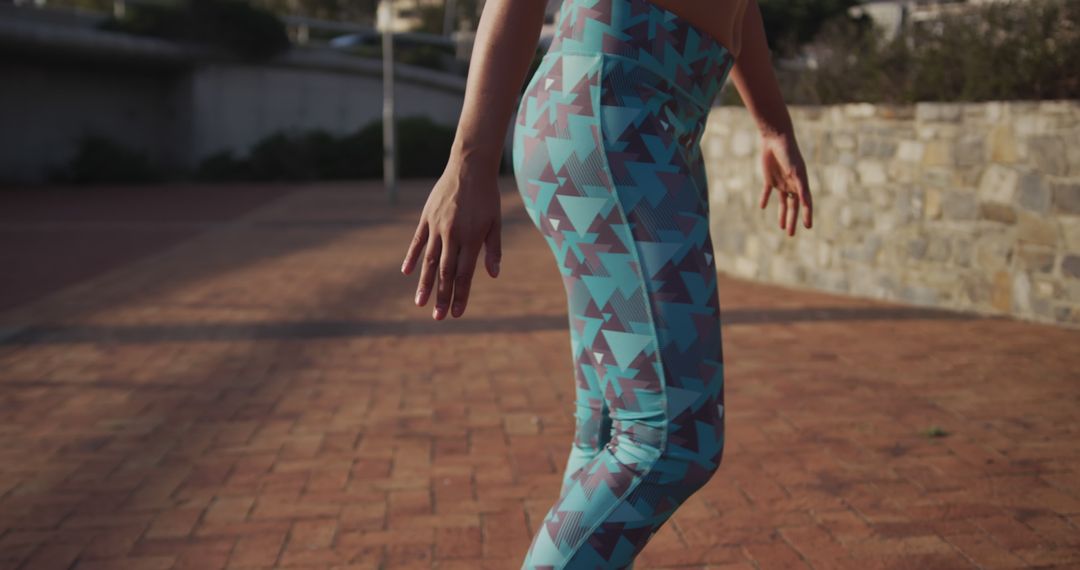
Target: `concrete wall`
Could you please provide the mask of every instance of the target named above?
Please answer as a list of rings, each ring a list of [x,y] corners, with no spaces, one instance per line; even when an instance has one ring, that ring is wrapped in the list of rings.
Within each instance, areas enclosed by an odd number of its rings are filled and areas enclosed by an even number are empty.
[[[322,129],[335,134],[346,134],[382,117],[382,96],[381,65],[362,69],[328,69],[315,67],[226,64],[219,63],[200,66],[184,77],[184,87],[190,99],[190,143],[186,163],[190,165],[211,154],[224,150],[242,153],[259,140],[277,131],[304,128]],[[463,81],[460,90],[450,87],[421,83],[405,77],[395,82],[395,111],[398,116],[424,115],[439,123],[452,126],[456,125],[463,102]]]
[[[167,42],[93,30],[10,22],[0,24],[0,47],[17,55],[0,61],[0,120],[5,136],[0,138],[0,183],[44,182],[50,171],[70,161],[83,134],[96,134],[139,148],[165,167],[189,170],[209,155],[226,149],[243,156],[258,140],[279,130],[319,128],[342,135],[382,117],[382,63],[318,49],[295,49],[271,62],[253,65]],[[419,68],[399,65],[395,80],[397,116],[425,115],[445,125],[456,125],[463,101],[465,78]]]
[[[703,143],[708,162],[712,232],[719,268],[731,274],[778,283],[990,314],[1008,314],[1032,320],[1080,326],[1080,101],[959,104],[924,103],[903,107],[857,104],[828,107],[792,107],[797,136],[808,167],[815,208],[813,229],[799,227],[793,239],[778,229],[775,193],[766,212],[757,207],[762,185],[759,136],[750,116],[742,107],[714,108]]]
[[[3,132],[0,142],[0,180],[35,181],[42,179],[50,169],[61,166],[75,153],[80,138],[86,134],[103,134],[116,141],[142,150],[155,160],[171,163],[179,150],[175,145],[178,113],[174,96],[175,77],[167,74],[142,72],[64,64],[29,64],[6,61],[0,64],[0,77],[4,77],[0,95],[0,122]]]

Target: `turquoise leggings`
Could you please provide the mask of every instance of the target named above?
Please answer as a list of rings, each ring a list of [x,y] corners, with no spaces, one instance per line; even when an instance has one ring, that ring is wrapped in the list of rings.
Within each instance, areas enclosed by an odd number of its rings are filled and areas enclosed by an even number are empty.
[[[527,87],[517,113],[513,144],[513,170],[528,213],[554,253],[565,285],[576,386],[576,429],[559,497],[540,524],[522,566],[523,570],[586,570],[631,568],[635,557],[675,510],[706,483],[720,466],[724,445],[724,377],[716,271],[710,237],[707,180],[699,146],[707,114],[733,63],[727,48],[675,14],[646,0],[564,0],[557,18],[557,34]]]

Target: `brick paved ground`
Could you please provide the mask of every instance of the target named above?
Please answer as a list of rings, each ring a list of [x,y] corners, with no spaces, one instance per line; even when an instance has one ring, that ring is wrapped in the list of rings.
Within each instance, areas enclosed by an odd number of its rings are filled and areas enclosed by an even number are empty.
[[[428,185],[408,184],[403,205],[390,210],[377,186],[325,185],[286,193],[230,223],[209,223],[194,236],[0,313],[0,569],[333,568],[517,569],[538,522],[554,498],[571,435],[572,376],[563,291],[553,259],[506,180],[503,275],[496,281],[479,272],[472,303],[463,319],[437,322],[410,302],[416,281],[397,272]],[[657,534],[640,559],[639,569],[1080,568],[1079,331],[791,290],[722,277],[720,285],[727,377],[728,443],[719,474]],[[200,207],[213,219],[216,202],[203,192]],[[947,434],[932,438],[923,431],[936,424]]]

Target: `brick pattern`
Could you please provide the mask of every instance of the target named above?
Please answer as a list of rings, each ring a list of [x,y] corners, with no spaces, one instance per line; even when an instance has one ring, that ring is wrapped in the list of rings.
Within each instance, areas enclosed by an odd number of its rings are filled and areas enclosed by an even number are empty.
[[[471,305],[462,319],[437,322],[411,302],[416,280],[397,271],[430,182],[406,183],[400,205],[390,208],[375,184],[302,186],[228,224],[214,224],[196,238],[0,313],[0,461],[0,569],[242,569],[289,568],[502,570],[519,566],[537,523],[554,500],[572,433],[572,376],[564,294],[556,267],[507,178],[503,194],[505,255],[499,280],[478,273]],[[1078,442],[1079,332],[1012,320],[942,312],[748,282],[720,275],[729,414],[727,449],[719,473],[649,542],[637,569],[1077,568],[1080,564],[1080,448]],[[945,429],[939,438],[925,432],[933,424]]]

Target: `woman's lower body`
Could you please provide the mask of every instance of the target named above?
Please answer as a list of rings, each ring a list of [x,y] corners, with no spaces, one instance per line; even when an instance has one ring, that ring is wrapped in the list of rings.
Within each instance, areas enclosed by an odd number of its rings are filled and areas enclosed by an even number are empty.
[[[678,79],[624,55],[581,49],[567,40],[554,43],[527,86],[517,117],[512,155],[516,180],[527,211],[554,253],[565,285],[576,386],[576,431],[565,469],[560,495],[538,527],[522,569],[583,570],[627,568],[653,535],[693,493],[703,487],[720,465],[724,444],[724,377],[716,271],[709,229],[708,190],[699,144],[713,92],[681,88]],[[574,25],[588,26],[597,11],[585,0],[566,0],[560,19],[564,34],[569,34],[564,18],[578,18]],[[646,17],[660,9],[640,0],[612,0],[628,9],[644,6]],[[589,9],[586,16],[565,13],[578,7]],[[709,79],[722,81],[726,68]],[[670,12],[659,11],[671,23]]]

